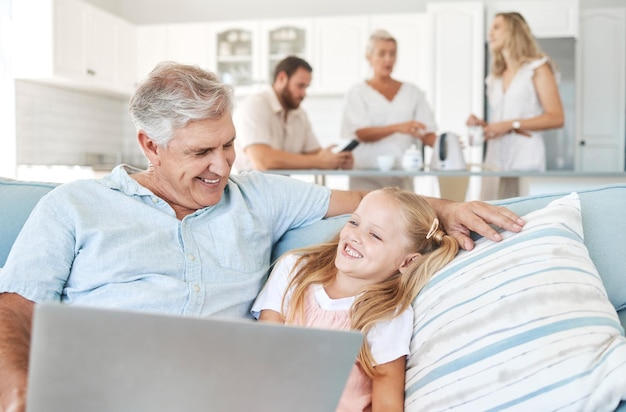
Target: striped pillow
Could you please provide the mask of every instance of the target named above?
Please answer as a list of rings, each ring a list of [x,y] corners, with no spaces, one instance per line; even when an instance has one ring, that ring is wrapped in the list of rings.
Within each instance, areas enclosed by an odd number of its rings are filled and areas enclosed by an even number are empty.
[[[511,409],[527,411],[569,410],[613,410],[626,395],[626,339],[614,308],[610,303],[601,280],[584,244],[578,195],[573,193],[525,216],[527,223],[520,234],[503,233],[504,241],[495,243],[482,238],[472,252],[460,252],[456,259],[437,273],[414,302],[415,322],[406,379],[406,411],[431,411],[443,410],[478,411]]]

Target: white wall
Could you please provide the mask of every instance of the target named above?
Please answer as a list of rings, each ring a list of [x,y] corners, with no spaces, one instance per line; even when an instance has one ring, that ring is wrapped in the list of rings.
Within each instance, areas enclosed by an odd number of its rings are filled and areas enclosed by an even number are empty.
[[[16,162],[15,151],[15,125],[12,120],[15,114],[14,95],[14,85],[11,74],[11,41],[10,4],[10,0],[0,0],[0,176],[15,177]]]
[[[314,131],[322,146],[327,146],[333,144],[341,144],[340,137],[340,128],[344,101],[342,96],[309,96],[303,101],[302,106],[304,110],[306,110],[312,124]]]
[[[114,162],[120,161],[141,167],[146,166],[146,160],[137,145],[135,131],[129,116],[127,99],[111,97],[37,83],[19,80],[15,82],[16,106],[16,164],[21,165],[85,165],[89,163],[88,154],[100,153]],[[323,146],[340,143],[339,138],[343,101],[342,96],[308,96],[302,105],[309,115],[314,131]],[[0,173],[4,177],[12,173]]]
[[[23,81],[15,81],[17,155],[17,164],[56,165],[86,165],[89,161],[88,154],[102,153],[104,159],[113,163],[123,161],[134,164],[145,164],[144,159],[136,143],[134,128],[127,112],[127,99],[116,98]]]

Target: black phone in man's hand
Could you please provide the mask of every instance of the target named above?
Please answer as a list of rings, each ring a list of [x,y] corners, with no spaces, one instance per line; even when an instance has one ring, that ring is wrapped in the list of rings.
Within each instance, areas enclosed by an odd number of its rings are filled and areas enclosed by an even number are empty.
[[[355,147],[359,145],[360,142],[357,140],[351,140],[344,148],[339,151],[341,152],[352,151]]]

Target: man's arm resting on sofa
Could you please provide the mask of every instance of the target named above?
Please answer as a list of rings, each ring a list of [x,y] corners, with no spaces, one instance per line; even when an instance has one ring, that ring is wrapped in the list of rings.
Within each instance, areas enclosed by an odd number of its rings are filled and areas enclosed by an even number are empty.
[[[3,292],[0,296],[0,412],[25,412],[28,365],[32,320],[34,303],[16,294]]]
[[[520,232],[525,222],[520,217],[510,210],[504,207],[495,206],[482,201],[460,202],[424,196],[424,198],[436,212],[446,232],[457,240],[460,246],[466,250],[472,250],[475,242],[470,238],[471,230],[496,242],[502,240],[501,234],[490,225],[494,225],[512,232]],[[332,190],[329,207],[325,217],[331,217],[353,212],[367,192],[361,191],[348,191]]]
[[[481,201],[461,202],[455,202],[450,200],[428,197],[424,197],[436,212],[446,232],[457,240],[461,248],[471,251],[474,247],[474,242],[471,237],[471,232],[477,233],[493,241],[497,242],[502,240],[502,236],[492,225],[516,233],[522,230],[525,221],[512,211],[504,207],[496,206]]]

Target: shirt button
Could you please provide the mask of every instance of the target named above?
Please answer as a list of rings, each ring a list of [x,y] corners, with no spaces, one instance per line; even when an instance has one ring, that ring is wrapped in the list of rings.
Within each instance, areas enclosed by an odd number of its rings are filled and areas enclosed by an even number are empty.
[[[152,197],[151,199],[153,203],[156,203],[154,204],[158,203],[158,199],[156,197]]]
[[[194,261],[195,260],[195,256],[191,254],[190,255],[189,253],[188,258],[190,261]]]
[[[199,285],[198,284],[194,284],[193,288],[195,292],[200,292],[201,289]]]

